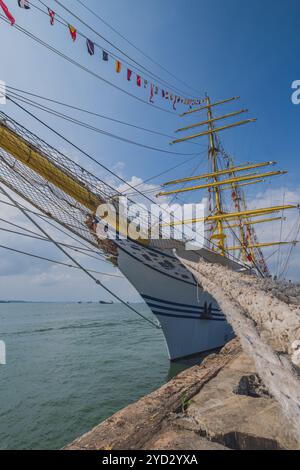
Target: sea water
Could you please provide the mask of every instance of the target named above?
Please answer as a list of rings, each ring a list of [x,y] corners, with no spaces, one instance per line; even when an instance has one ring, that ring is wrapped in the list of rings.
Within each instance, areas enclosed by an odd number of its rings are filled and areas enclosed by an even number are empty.
[[[6,365],[0,365],[0,449],[58,449],[89,430],[114,413],[165,383],[177,371],[171,370],[162,332],[152,327],[121,305],[34,303],[0,304],[0,340],[6,345]],[[145,314],[151,315],[143,304],[134,306]]]

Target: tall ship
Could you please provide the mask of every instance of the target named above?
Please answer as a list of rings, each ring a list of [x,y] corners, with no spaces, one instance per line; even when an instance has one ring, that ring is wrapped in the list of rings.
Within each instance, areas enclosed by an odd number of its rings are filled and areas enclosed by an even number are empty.
[[[181,115],[183,124],[176,132],[172,145],[207,138],[207,170],[203,173],[162,183],[157,198],[170,198],[183,193],[195,194],[195,201],[201,202],[205,193],[208,201],[204,217],[181,220],[171,219],[169,239],[165,237],[162,230],[158,238],[152,239],[149,235],[149,228],[158,223],[149,212],[141,222],[140,235],[137,239],[123,236],[124,222],[120,223],[119,203],[124,194],[102,180],[47,143],[5,114],[0,112],[0,181],[6,191],[12,191],[31,205],[44,217],[50,219],[104,255],[107,260],[119,268],[151,310],[164,334],[170,359],[174,360],[221,347],[233,337],[233,332],[215,299],[208,294],[179,260],[177,256],[195,261],[203,259],[208,263],[218,263],[244,275],[267,277],[271,275],[263,253],[264,248],[286,244],[296,244],[295,240],[279,240],[275,242],[260,242],[256,234],[256,226],[283,220],[283,211],[300,208],[298,205],[284,204],[258,208],[247,204],[246,188],[251,185],[264,183],[268,178],[282,175],[287,172],[274,169],[274,161],[236,163],[223,147],[220,136],[224,132],[255,121],[257,119],[247,119],[236,121],[236,117],[248,111],[244,109],[216,115],[215,111],[232,102],[237,101],[238,97],[213,102],[208,95],[202,104],[189,110]],[[203,245],[187,249],[190,234],[199,222],[204,224]],[[117,219],[113,220],[108,216],[99,217],[98,206],[110,203],[116,208]],[[100,225],[107,234],[113,229],[117,234],[115,239],[98,235]],[[173,234],[180,227],[186,238],[180,239]],[[126,227],[131,221],[127,218]]]

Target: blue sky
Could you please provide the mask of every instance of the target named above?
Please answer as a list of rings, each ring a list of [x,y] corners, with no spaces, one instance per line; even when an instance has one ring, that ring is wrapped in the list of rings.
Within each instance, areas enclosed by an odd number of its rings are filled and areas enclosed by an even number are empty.
[[[95,10],[111,25],[180,79],[199,91],[199,98],[208,92],[215,101],[240,94],[241,100],[215,112],[219,114],[246,107],[250,110],[249,117],[257,117],[259,122],[222,134],[224,147],[240,162],[251,160],[258,161],[277,160],[282,168],[289,170],[288,176],[268,182],[267,186],[248,190],[249,197],[256,205],[266,201],[281,202],[284,192],[292,203],[300,199],[299,168],[299,129],[300,107],[291,103],[291,82],[300,78],[298,56],[300,4],[295,0],[254,0],[250,3],[236,0],[188,0],[141,1],[131,0],[112,0],[108,1],[84,0],[87,5]],[[179,126],[193,121],[189,118],[183,119],[137,101],[91,76],[42,47],[1,21],[0,25],[1,57],[1,80],[12,86],[53,98],[122,120],[170,134]],[[41,300],[96,299],[104,297],[80,274],[1,252],[0,271],[0,298],[10,297]],[[167,169],[188,158],[147,150],[90,132],[40,112],[35,113],[107,166],[117,171],[128,181],[144,180]],[[51,28],[48,18],[32,7],[29,11],[19,9],[15,0],[6,0],[7,5],[20,25],[113,83],[147,100],[149,93],[126,82],[124,66],[120,75],[115,74],[113,64],[102,62],[98,49],[93,57],[88,56],[84,41],[80,38],[73,44],[67,30],[58,24]],[[86,11],[74,0],[65,0],[61,2],[110,41],[157,75],[181,88],[188,88],[157,67]],[[82,155],[9,104],[1,109],[100,176],[106,176],[101,169],[93,165]],[[74,111],[72,115],[102,129],[166,150],[170,150],[167,138],[147,134],[98,118],[89,117]],[[52,0],[44,2],[93,40],[108,48],[107,44],[61,8]],[[199,153],[205,150],[206,141],[200,143],[204,145],[183,145],[173,148],[177,153]],[[194,160],[166,176],[171,178],[190,173],[198,160]],[[115,285],[130,299],[137,298],[124,280],[114,280]],[[298,261],[299,256],[294,256],[290,276],[300,280]],[[10,237],[10,246],[18,246],[21,240]],[[113,272],[108,266],[99,264],[98,269]],[[49,253],[60,259],[61,255],[49,248]],[[35,245],[36,252],[45,252],[45,248]],[[169,109],[158,97],[155,103]],[[8,242],[6,236],[0,233],[0,239]],[[21,220],[21,215],[7,214],[13,217]],[[265,235],[277,236],[265,229]],[[37,0],[32,0],[32,4],[41,6]],[[152,182],[156,184],[163,180],[159,179]],[[28,240],[25,245],[31,247]]]

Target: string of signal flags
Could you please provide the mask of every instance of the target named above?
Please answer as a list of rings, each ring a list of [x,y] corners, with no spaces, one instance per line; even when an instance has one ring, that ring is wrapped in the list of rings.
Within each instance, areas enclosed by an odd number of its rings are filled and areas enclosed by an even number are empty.
[[[97,49],[100,49],[102,60],[104,63],[113,62],[116,74],[120,74],[125,69],[125,77],[128,82],[134,82],[138,88],[144,88],[145,90],[149,90],[149,102],[153,104],[158,97],[170,103],[175,111],[178,104],[184,105],[190,108],[204,103],[206,99],[193,99],[180,96],[176,93],[167,89],[161,87],[144,77],[139,73],[137,73],[119,59],[115,57],[93,41],[81,33],[79,34],[85,38],[87,52],[90,56],[94,56]],[[42,2],[41,2],[47,11],[44,13],[48,14],[50,25],[54,28],[57,18],[61,18],[56,12]],[[78,29],[70,23],[58,22],[67,28],[71,39],[75,43],[78,39]],[[15,19],[4,1],[0,0],[0,6],[12,26],[15,24]],[[27,11],[31,9],[30,0],[17,0],[18,6]]]

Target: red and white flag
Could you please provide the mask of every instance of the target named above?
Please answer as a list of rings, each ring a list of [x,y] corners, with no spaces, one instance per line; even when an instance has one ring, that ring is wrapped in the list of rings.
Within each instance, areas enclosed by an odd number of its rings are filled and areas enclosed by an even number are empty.
[[[48,7],[48,11],[50,19],[50,23],[53,27],[54,23],[55,17],[55,12],[49,8]]]
[[[154,98],[153,100],[154,96],[154,86],[155,85],[151,84],[150,95],[149,101],[152,103],[154,103]]]
[[[131,81],[132,73],[132,69],[131,71],[128,67],[127,72],[127,80],[130,81]]]
[[[30,9],[29,2],[28,0],[18,0],[18,4],[20,8],[29,9]]]
[[[14,17],[12,15],[9,11],[7,6],[6,5],[3,1],[4,0],[0,0],[0,5],[2,9],[9,21],[10,21],[11,25],[14,25],[15,21]]]

